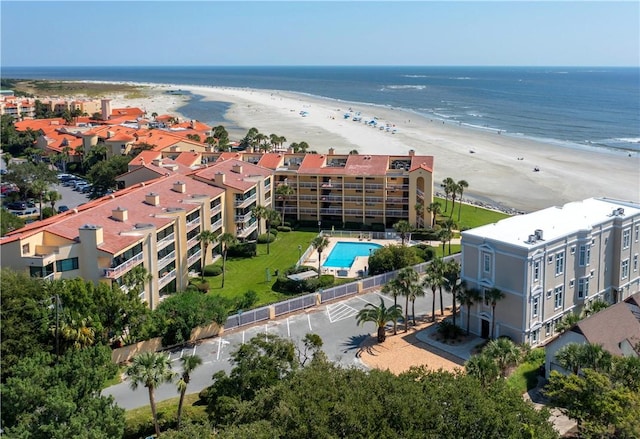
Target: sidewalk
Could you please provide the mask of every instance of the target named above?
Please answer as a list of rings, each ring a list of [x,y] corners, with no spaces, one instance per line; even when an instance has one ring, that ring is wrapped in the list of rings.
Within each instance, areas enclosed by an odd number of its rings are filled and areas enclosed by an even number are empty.
[[[432,325],[416,333],[416,338],[420,341],[446,352],[459,358],[464,361],[468,360],[472,356],[472,352],[475,347],[485,341],[484,339],[473,335],[470,335],[468,340],[462,343],[454,345],[439,342],[430,336],[439,330],[437,325]],[[450,318],[450,312],[445,318]]]

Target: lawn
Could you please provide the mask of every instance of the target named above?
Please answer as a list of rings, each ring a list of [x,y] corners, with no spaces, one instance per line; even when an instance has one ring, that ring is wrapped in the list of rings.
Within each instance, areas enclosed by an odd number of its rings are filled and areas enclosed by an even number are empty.
[[[516,368],[509,376],[507,380],[507,385],[515,389],[522,394],[537,386],[540,367],[545,363],[544,349],[537,348],[534,353],[529,355],[527,359]]]
[[[125,428],[124,439],[136,439],[150,435],[154,433],[151,410],[149,405],[139,408],[130,410],[125,413]],[[185,421],[190,420],[200,423],[207,422],[206,405],[198,405],[199,397],[199,393],[185,394],[183,413],[183,418]],[[157,410],[159,422],[162,430],[175,427],[179,397],[175,397],[157,403]]]
[[[244,259],[238,259],[228,258],[226,264],[226,276],[224,289],[221,288],[222,276],[210,277],[206,278],[210,286],[210,293],[221,295],[228,298],[241,297],[247,290],[252,290],[258,293],[259,300],[256,306],[272,303],[287,297],[271,289],[276,280],[275,270],[282,272],[296,263],[299,257],[298,245],[302,247],[302,254],[306,251],[317,232],[294,231],[296,232],[280,232],[274,242],[270,244],[270,254],[267,255],[267,244],[258,244],[256,257]],[[271,275],[271,279],[267,280],[267,269]],[[219,261],[220,266],[223,261]]]
[[[460,221],[457,221],[458,215],[458,204],[456,201],[455,211],[453,218],[458,225],[460,230],[464,230],[477,227],[484,225],[493,223],[505,218],[509,218],[509,215],[499,212],[472,205],[462,204],[460,219]],[[445,199],[434,197],[434,202],[438,200],[441,204],[443,210],[445,206]],[[448,211],[444,214],[448,217],[451,212],[451,202],[449,199],[448,206]]]

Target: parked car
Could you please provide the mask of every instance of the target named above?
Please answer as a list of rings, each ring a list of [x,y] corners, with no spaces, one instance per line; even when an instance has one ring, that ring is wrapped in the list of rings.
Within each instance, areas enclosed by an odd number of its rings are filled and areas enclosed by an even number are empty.
[[[70,208],[66,205],[60,205],[58,208],[58,213],[62,213],[68,211],[69,209]]]
[[[27,209],[28,207],[26,202],[22,201],[17,201],[15,202],[11,202],[7,204],[7,208],[10,210],[14,210],[23,211]]]

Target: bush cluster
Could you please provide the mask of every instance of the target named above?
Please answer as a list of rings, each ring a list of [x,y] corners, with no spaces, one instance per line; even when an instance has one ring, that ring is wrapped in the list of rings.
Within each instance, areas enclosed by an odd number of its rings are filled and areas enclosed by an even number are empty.
[[[229,257],[246,258],[250,258],[256,256],[257,252],[257,244],[254,242],[248,242],[244,243],[240,243],[229,247],[227,251],[227,256]]]
[[[272,288],[275,291],[291,295],[313,292],[324,288],[328,288],[334,285],[335,281],[335,277],[332,275],[323,275],[299,281],[289,279],[287,275],[308,271],[317,271],[315,268],[307,266],[294,267],[288,269],[278,277]]]
[[[278,226],[277,229],[277,231],[282,232],[289,232],[291,231],[291,227],[287,226]]]
[[[448,320],[444,320],[439,323],[437,331],[446,339],[454,339],[464,334],[463,329],[456,325],[452,322]]]
[[[272,243],[275,239],[275,235],[266,233],[258,236],[257,241],[260,244]]]
[[[222,272],[222,267],[218,265],[212,264],[213,265],[209,265],[205,266],[204,272],[204,276],[211,277],[219,276]]]

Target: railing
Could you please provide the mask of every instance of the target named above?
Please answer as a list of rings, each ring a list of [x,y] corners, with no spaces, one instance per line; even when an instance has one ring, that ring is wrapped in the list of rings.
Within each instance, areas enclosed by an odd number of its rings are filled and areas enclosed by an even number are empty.
[[[235,222],[238,223],[244,223],[250,221],[252,218],[252,212],[248,212],[243,215],[236,215],[235,218]]]
[[[409,185],[405,184],[393,184],[395,185],[390,185],[385,188],[389,191],[403,190],[407,190],[409,187]]]
[[[363,183],[344,183],[344,188],[347,189],[363,189]]]
[[[175,250],[170,253],[158,261],[157,268],[158,266],[158,270],[162,269],[172,261],[175,260]]]
[[[219,204],[215,206],[211,209],[211,216],[213,216],[222,211],[222,204]]]
[[[197,236],[193,238],[192,238],[187,241],[187,248],[191,248],[192,247],[200,242]]]
[[[257,197],[257,193],[252,195],[246,198],[240,199],[236,199],[234,203],[234,206],[240,208],[240,207],[244,207],[250,204],[255,201],[256,201]]]
[[[175,235],[176,234],[172,233],[169,235],[157,242],[157,249],[160,250],[166,247],[175,241]]]
[[[51,281],[54,280],[55,276],[55,272],[53,272],[43,277],[42,279],[46,281],[51,280]]]
[[[254,231],[256,230],[258,226],[257,221],[252,224],[242,229],[237,229],[237,236],[241,238],[244,238],[248,236]]]
[[[417,192],[418,197],[420,197],[424,199],[424,192],[422,190],[416,189],[416,194]]]
[[[249,325],[257,322],[262,321],[269,320],[270,316],[270,307],[263,307],[248,311],[242,312],[228,317],[226,322],[224,325],[225,330],[228,330],[237,327]]]
[[[295,311],[312,307],[316,305],[316,301],[317,295],[314,293],[307,295],[287,300],[283,302],[276,303],[274,306],[275,312],[275,317]]]
[[[190,266],[195,262],[201,259],[202,250],[199,250],[187,258],[187,263],[188,261],[188,266]]]
[[[117,278],[134,267],[140,264],[143,260],[143,253],[141,252],[114,268],[108,268],[104,269],[104,277],[112,279]]]
[[[199,217],[187,222],[186,227],[187,225],[187,231],[189,231],[200,225],[201,221],[200,222],[200,217]]]
[[[162,288],[168,284],[171,281],[176,278],[176,269],[175,269],[170,272],[162,277],[158,280],[158,288]]]
[[[267,197],[269,198],[265,198],[264,204],[266,205],[264,206],[268,206],[271,205],[272,201],[272,197]]]
[[[211,231],[215,231],[222,227],[223,221],[223,219],[221,218],[211,225]]]
[[[297,185],[301,188],[317,188],[317,183],[313,182],[301,182]]]
[[[366,184],[364,189],[375,190],[383,189],[384,185],[382,184]]]

